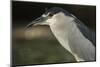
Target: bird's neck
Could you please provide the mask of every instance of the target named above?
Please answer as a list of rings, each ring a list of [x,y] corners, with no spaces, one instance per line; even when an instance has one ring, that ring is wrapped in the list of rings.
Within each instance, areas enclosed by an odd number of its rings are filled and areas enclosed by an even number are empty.
[[[73,28],[76,26],[73,24],[73,19],[69,17],[68,18],[68,19],[64,18],[61,16],[60,15],[59,20],[57,20],[54,24],[50,25],[51,30],[52,32],[55,36],[62,46],[70,52],[72,52],[70,48],[69,42],[68,37],[69,39],[69,34],[73,34],[73,31],[74,33],[75,34],[77,34],[77,32],[74,32],[76,30],[73,30],[77,28]],[[63,18],[65,20],[60,20]],[[69,18],[71,20],[68,20]],[[59,22],[59,23],[58,24],[58,22]],[[61,22],[61,23],[60,24],[60,22]]]
[[[50,26],[51,29],[53,33],[62,46],[66,49],[73,54],[75,55],[73,56],[77,55],[78,57],[88,61],[90,60],[94,60],[95,58],[94,59],[95,55],[94,57],[95,53],[95,48],[91,42],[82,35],[82,34],[77,27],[74,21],[73,20],[68,22],[67,22],[66,18],[65,20],[57,20],[62,22],[62,24],[55,24]],[[80,59],[79,61],[81,61]]]

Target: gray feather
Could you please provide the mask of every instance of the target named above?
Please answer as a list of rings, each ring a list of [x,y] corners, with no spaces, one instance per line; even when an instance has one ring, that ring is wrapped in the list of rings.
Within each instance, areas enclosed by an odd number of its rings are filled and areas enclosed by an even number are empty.
[[[71,15],[75,18],[74,22],[75,21],[77,26],[83,35],[94,44],[95,47],[96,45],[96,33],[90,29],[83,23],[73,15]]]

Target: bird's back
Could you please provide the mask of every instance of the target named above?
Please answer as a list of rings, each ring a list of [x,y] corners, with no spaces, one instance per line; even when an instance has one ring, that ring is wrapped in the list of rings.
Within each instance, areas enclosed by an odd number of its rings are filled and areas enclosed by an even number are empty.
[[[81,32],[86,38],[92,42],[95,47],[96,45],[96,36],[95,32],[88,28],[87,29],[87,25],[86,27],[80,20],[76,19],[74,20],[79,23],[76,23],[77,26]]]

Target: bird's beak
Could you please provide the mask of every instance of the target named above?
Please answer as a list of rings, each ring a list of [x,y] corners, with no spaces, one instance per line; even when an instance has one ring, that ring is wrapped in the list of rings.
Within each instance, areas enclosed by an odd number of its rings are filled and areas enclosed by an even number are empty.
[[[36,19],[27,25],[26,28],[29,28],[35,26],[44,24],[46,20],[46,18],[42,17],[40,17]]]

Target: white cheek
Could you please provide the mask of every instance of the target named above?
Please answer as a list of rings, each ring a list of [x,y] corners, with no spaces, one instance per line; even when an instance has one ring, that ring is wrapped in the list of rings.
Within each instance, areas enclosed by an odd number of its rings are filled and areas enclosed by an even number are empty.
[[[50,18],[52,19],[48,19],[46,22],[50,25],[54,24],[56,21],[56,19],[54,18]]]
[[[42,17],[46,17],[48,16],[43,14]]]

